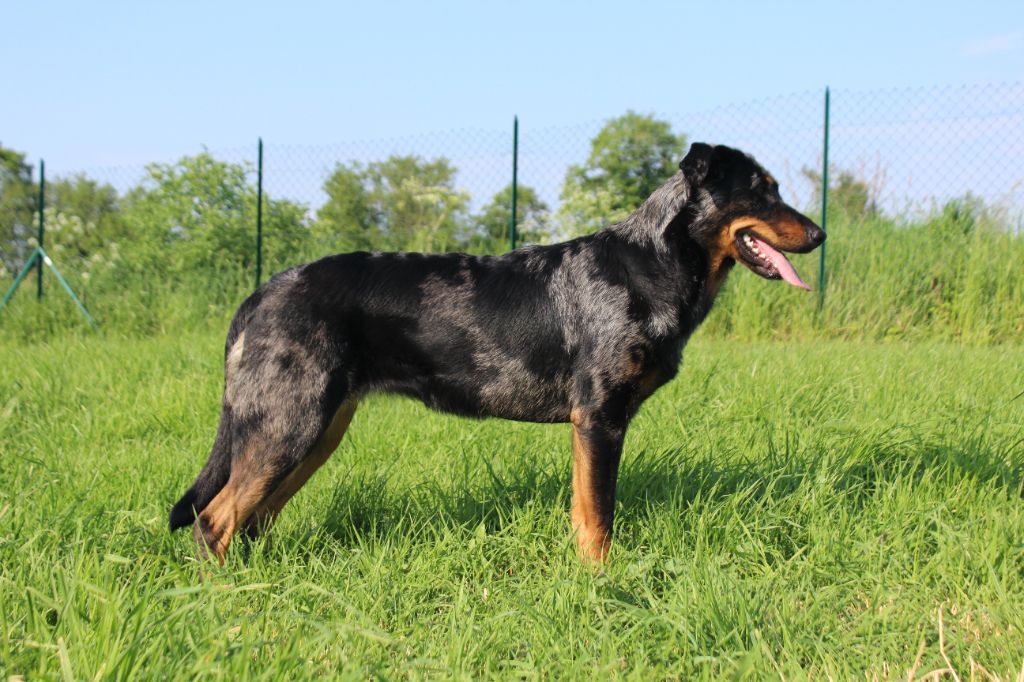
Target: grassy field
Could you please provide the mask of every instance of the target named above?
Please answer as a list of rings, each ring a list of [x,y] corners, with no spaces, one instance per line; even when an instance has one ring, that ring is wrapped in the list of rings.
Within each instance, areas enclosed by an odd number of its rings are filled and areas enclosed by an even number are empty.
[[[629,433],[620,481],[616,544],[607,569],[597,574],[576,561],[568,523],[570,459],[568,428],[439,416],[407,400],[377,397],[363,403],[340,450],[291,504],[266,540],[232,547],[227,565],[200,582],[189,536],[166,531],[166,513],[204,461],[215,428],[220,388],[220,335],[205,333],[137,339],[89,339],[38,345],[0,345],[0,674],[30,679],[347,677],[660,678],[900,678],[953,665],[965,680],[975,663],[1012,680],[1024,662],[1024,347],[830,341],[778,343],[699,339],[688,347],[682,375],[645,405]]]

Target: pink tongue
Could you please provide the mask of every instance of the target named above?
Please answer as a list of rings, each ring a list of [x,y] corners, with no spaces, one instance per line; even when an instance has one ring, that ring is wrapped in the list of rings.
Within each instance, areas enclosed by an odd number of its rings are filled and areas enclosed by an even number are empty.
[[[811,289],[799,276],[788,260],[783,254],[756,237],[752,238],[761,255],[768,259],[775,267],[781,276],[783,280],[790,284],[810,291]]]

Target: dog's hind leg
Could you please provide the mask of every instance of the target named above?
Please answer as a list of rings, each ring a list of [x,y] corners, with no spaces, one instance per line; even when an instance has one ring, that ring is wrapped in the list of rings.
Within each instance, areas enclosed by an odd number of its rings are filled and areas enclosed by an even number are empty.
[[[339,445],[353,417],[357,404],[353,398],[342,404],[326,429],[309,453],[264,500],[255,510],[245,524],[245,532],[249,538],[255,538],[263,531],[270,527],[283,507],[327,460]]]
[[[625,425],[611,424],[593,414],[575,410],[572,415],[573,433],[573,492],[571,517],[580,556],[596,563],[604,561],[610,547],[613,525],[615,490],[619,463],[625,432]]]
[[[194,534],[200,557],[205,558],[211,551],[221,564],[235,532],[250,516],[267,495],[280,476],[270,454],[276,449],[273,443],[250,438],[239,456],[233,457],[228,481],[197,517],[194,526]]]
[[[225,485],[198,516],[194,525],[194,536],[199,547],[200,558],[212,552],[221,563],[233,536],[237,530],[245,528],[254,514],[272,515],[290,498],[334,449],[351,419],[356,403],[343,400],[338,408],[332,409],[322,404],[325,396],[308,393],[289,402],[283,398],[294,394],[286,388],[254,411],[247,411],[248,418],[237,418],[233,435],[230,474]],[[270,406],[276,408],[270,415],[266,411]]]

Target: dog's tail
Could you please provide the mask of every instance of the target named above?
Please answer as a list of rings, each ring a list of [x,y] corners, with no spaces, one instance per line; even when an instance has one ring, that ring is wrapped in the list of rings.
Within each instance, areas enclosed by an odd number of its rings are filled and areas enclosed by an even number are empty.
[[[216,436],[207,462],[191,486],[174,506],[169,514],[169,525],[171,531],[193,524],[198,515],[227,483],[231,469],[233,420],[232,409],[226,395],[232,352],[244,353],[244,338],[239,349],[235,347],[248,324],[263,295],[266,285],[245,300],[239,308],[230,326],[225,346],[225,395]]]

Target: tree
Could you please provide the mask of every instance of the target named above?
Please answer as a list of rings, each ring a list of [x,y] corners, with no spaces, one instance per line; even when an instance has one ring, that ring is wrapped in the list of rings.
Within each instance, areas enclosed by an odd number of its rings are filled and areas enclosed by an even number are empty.
[[[510,244],[510,228],[512,188],[510,184],[498,192],[474,219],[475,232],[470,238],[469,249],[493,253],[501,253],[508,249]],[[540,243],[547,242],[551,238],[550,211],[546,203],[541,200],[533,188],[520,185],[517,189],[517,244]]]
[[[359,163],[348,166],[339,163],[323,186],[329,200],[317,211],[317,219],[311,228],[316,243],[314,248],[326,252],[368,251],[379,247],[383,239],[375,220],[366,183],[365,170]]]
[[[77,275],[88,273],[93,265],[109,260],[111,247],[116,254],[117,243],[126,235],[115,188],[80,175],[48,181],[46,188],[45,232],[44,241],[46,252],[60,263],[67,277],[75,279]],[[31,169],[18,159],[22,155],[14,153],[8,156],[17,172],[14,176],[6,173],[0,182],[5,186],[4,197],[17,196],[22,215],[13,231],[9,232],[15,243],[15,248],[11,250],[24,258],[37,243],[38,216],[38,188],[31,184]],[[15,211],[0,209],[0,214],[15,215]],[[16,187],[18,192],[10,192],[11,187]]]
[[[0,274],[5,271],[12,276],[22,267],[29,254],[28,238],[33,234],[34,214],[36,210],[37,195],[32,180],[32,168],[25,160],[25,154],[0,146]]]
[[[365,164],[339,164],[323,186],[329,200],[318,211],[314,234],[333,250],[372,249],[426,251],[443,251],[457,248],[461,243],[461,233],[465,225],[469,196],[453,187],[456,170],[445,157],[428,161],[416,156],[392,156],[382,161]]]
[[[559,217],[565,231],[571,234],[580,234],[595,231],[620,220],[636,208],[659,186],[676,171],[686,146],[686,135],[672,133],[670,123],[652,117],[629,111],[623,115],[608,122],[591,141],[590,154],[584,164],[569,166],[562,190]]]
[[[65,277],[69,279],[79,295],[84,295],[90,280],[98,273],[112,270],[119,261],[119,248],[128,235],[121,214],[116,190],[110,185],[100,183],[80,174],[69,178],[59,178],[47,183],[46,196],[44,249],[57,263]],[[29,245],[36,245],[37,238],[34,234],[28,238]]]
[[[256,190],[247,180],[248,166],[215,160],[210,154],[204,152],[195,156],[185,157],[173,164],[149,164],[144,181],[127,194],[124,201],[125,220],[133,232],[131,255],[126,251],[125,256],[159,268],[174,271],[207,271],[216,274],[230,267],[251,271],[255,263],[255,234]],[[300,259],[303,244],[308,233],[305,223],[305,208],[292,202],[265,198],[264,217],[265,261],[281,265]]]
[[[828,209],[830,217],[834,215],[849,219],[858,219],[876,215],[878,211],[875,193],[866,180],[860,178],[852,171],[833,168],[830,163],[829,174]],[[801,173],[813,185],[812,206],[821,206],[822,172],[804,166]]]
[[[62,234],[59,227],[51,227],[51,212],[55,219],[59,215],[62,222],[74,223],[69,232],[63,234],[63,244],[74,249],[81,257],[87,257],[97,250],[105,248],[108,244],[118,242],[126,237],[126,228],[120,209],[119,198],[115,189],[110,184],[102,184],[81,174],[59,179],[47,183],[47,236],[43,238],[50,244],[51,233]]]

